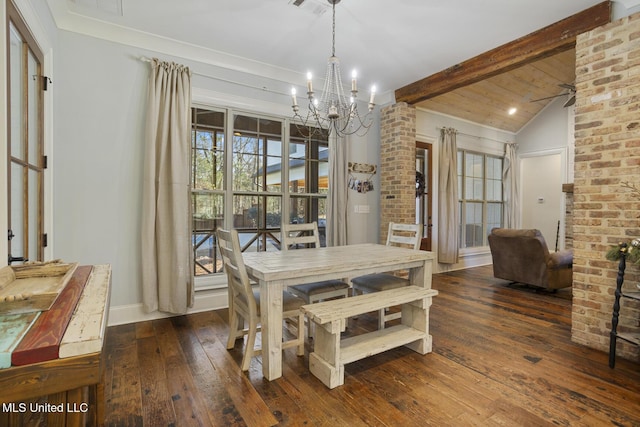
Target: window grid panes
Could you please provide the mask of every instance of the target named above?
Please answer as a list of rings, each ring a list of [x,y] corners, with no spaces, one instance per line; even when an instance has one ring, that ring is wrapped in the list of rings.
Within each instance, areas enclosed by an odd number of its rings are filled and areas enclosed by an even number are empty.
[[[192,244],[194,259],[194,275],[198,276],[220,272],[222,268],[222,263],[215,239],[215,232],[224,222],[224,195],[225,113],[221,112],[193,108],[192,113],[192,213],[193,217],[192,232]]]
[[[192,202],[193,220],[192,245],[194,256],[194,274],[199,277],[222,272],[222,264],[215,237],[216,230],[221,227],[238,229],[242,251],[274,251],[280,249],[280,231],[283,211],[288,213],[287,221],[294,223],[317,221],[323,245],[326,225],[326,200],[328,189],[328,134],[311,129],[312,137],[308,136],[309,129],[301,129],[285,120],[237,113],[230,109],[194,107],[192,111]]]
[[[232,150],[233,160],[232,168],[233,176],[233,227],[238,229],[243,251],[260,251],[279,250],[279,234],[282,212],[282,176],[283,126],[281,121],[238,114],[234,117]]]
[[[43,74],[42,65],[44,58],[27,26],[14,6],[9,1],[7,5],[8,27],[8,59],[7,88],[9,96],[8,123],[8,202],[6,207],[8,215],[8,262],[41,261],[44,257],[45,236],[44,231],[44,172],[45,166],[43,145],[44,141],[43,126],[44,119],[43,100]]]
[[[321,247],[326,245],[326,199],[328,191],[328,134],[317,129],[307,129],[291,124],[290,131],[288,180],[290,197],[289,202],[289,223],[308,223],[316,221],[318,225]]]
[[[502,216],[503,208],[502,179],[502,170],[503,158],[464,150],[458,150],[458,182],[460,215],[459,222],[460,248],[482,247],[487,245],[486,237],[492,228],[501,227],[503,222]]]

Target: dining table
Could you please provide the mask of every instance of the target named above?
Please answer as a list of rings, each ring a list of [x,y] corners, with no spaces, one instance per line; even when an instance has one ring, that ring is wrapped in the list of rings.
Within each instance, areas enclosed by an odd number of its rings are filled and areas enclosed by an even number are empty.
[[[289,286],[333,279],[347,280],[362,275],[400,270],[409,270],[408,277],[412,285],[431,288],[434,256],[433,252],[369,243],[339,246],[301,249],[287,251],[247,252],[243,253],[243,259],[249,277],[259,284],[262,340],[262,362],[263,376],[268,380],[274,380],[282,376],[283,300],[283,291]]]

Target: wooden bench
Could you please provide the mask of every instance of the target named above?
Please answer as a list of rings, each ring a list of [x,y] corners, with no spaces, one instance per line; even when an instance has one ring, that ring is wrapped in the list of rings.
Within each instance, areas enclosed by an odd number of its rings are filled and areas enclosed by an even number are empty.
[[[432,297],[438,294],[436,290],[415,286],[407,286],[402,288],[366,294],[340,299],[305,305],[301,308],[307,317],[316,324],[316,334],[314,340],[314,350],[309,357],[309,367],[311,372],[327,386],[331,389],[344,384],[344,365],[384,351],[404,345],[421,354],[429,353],[432,349],[432,338],[429,334],[429,308],[432,302]],[[351,317],[401,304],[402,315],[401,324],[348,338],[341,339],[341,333],[345,330],[347,319]]]

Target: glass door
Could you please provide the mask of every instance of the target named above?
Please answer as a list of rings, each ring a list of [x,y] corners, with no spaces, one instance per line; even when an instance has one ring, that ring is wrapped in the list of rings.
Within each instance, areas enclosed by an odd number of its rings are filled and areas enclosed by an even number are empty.
[[[43,232],[43,180],[45,161],[43,150],[43,126],[42,87],[44,83],[42,75],[43,56],[11,2],[7,2],[7,9],[9,18],[8,61],[9,118],[8,123],[8,248],[9,256],[8,263],[23,262],[28,260],[37,261],[43,259],[45,239]]]

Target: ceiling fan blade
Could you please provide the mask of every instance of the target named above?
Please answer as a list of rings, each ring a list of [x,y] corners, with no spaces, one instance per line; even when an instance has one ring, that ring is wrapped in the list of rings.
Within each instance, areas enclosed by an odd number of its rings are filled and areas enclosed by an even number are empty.
[[[562,96],[567,95],[569,95],[569,93],[564,93],[560,94],[547,97],[537,99],[529,101],[532,102],[536,102],[551,99]]]
[[[576,101],[576,96],[574,95],[572,95],[565,103],[563,106],[563,108],[565,108],[574,105]]]

